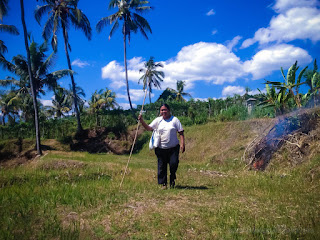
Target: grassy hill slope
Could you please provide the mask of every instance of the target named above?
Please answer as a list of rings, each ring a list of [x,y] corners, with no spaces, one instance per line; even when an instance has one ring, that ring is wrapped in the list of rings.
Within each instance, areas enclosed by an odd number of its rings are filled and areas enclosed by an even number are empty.
[[[0,167],[0,236],[5,239],[173,239],[316,239],[320,234],[320,154],[316,151],[306,155],[304,160],[293,166],[285,163],[285,151],[274,157],[265,172],[249,170],[241,158],[247,145],[273,125],[275,120],[263,119],[239,122],[217,123],[188,127],[185,129],[186,141],[186,152],[180,155],[180,164],[177,176],[177,185],[176,189],[160,190],[156,183],[156,161],[153,151],[149,151],[146,146],[137,154],[133,155],[121,190],[119,185],[128,159],[128,155],[92,154],[82,152],[46,151],[46,155],[16,167]],[[315,149],[319,148],[319,143],[316,139],[309,144]]]

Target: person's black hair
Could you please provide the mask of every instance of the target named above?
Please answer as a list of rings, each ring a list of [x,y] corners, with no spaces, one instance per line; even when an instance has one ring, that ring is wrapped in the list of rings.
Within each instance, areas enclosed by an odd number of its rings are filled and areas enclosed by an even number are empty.
[[[163,106],[165,106],[170,112],[170,108],[168,104],[165,103],[161,105],[160,108]]]

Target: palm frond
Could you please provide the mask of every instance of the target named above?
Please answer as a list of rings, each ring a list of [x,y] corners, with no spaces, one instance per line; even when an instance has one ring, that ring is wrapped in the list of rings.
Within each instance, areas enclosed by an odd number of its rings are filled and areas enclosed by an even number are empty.
[[[1,21],[3,20],[3,16],[7,15],[8,11],[8,0],[1,0],[0,3],[0,17]]]
[[[47,5],[39,6],[37,6],[34,12],[34,16],[37,22],[40,24],[41,20],[41,19],[45,13],[49,13],[52,8],[52,5],[48,4]]]
[[[110,40],[114,33],[118,28],[119,27],[119,23],[118,20],[116,20],[113,25],[110,31],[109,36],[109,40]]]
[[[52,34],[52,30],[53,30],[55,24],[59,24],[57,23],[55,23],[55,15],[53,14],[51,14],[45,24],[43,28],[42,35],[42,37],[46,40],[48,40]]]
[[[99,34],[105,26],[110,25],[112,21],[109,19],[112,19],[110,15],[109,17],[105,17],[99,20],[97,24],[96,25],[96,30]]]
[[[72,14],[70,14],[70,18],[71,22],[76,29],[78,29],[82,30],[86,37],[91,41],[92,31],[89,20],[88,19],[86,16],[80,9],[76,8],[77,9],[72,9]]]
[[[15,35],[19,35],[19,31],[18,30],[14,25],[10,25],[0,24],[0,32],[4,32],[9,33]]]

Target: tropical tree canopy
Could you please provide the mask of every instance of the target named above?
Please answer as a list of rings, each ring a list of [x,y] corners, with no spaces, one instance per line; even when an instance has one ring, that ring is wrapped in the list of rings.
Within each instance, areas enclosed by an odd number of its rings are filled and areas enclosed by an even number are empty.
[[[146,5],[150,2],[147,1],[133,0],[111,0],[109,4],[109,9],[113,9],[117,8],[118,10],[117,12],[107,17],[102,18],[97,24],[96,27],[97,32],[100,33],[104,27],[108,25],[112,25],[109,35],[109,41],[116,30],[120,26],[119,21],[123,21],[122,30],[124,45],[124,60],[126,81],[127,91],[128,100],[132,111],[133,109],[130,96],[127,66],[126,53],[126,42],[127,36],[130,45],[131,32],[137,33],[138,29],[147,40],[148,38],[146,31],[152,33],[152,31],[147,20],[137,13],[142,13],[151,9],[151,7]]]
[[[39,45],[33,41],[29,46],[31,65],[31,70],[33,79],[34,87],[36,95],[39,95],[39,93],[45,94],[45,90],[44,87],[47,87],[50,91],[57,87],[57,80],[62,78],[72,73],[72,71],[66,69],[62,70],[58,70],[50,73],[49,70],[53,67],[54,63],[55,54],[53,53],[47,57],[46,54],[48,48],[46,43]],[[23,55],[18,55],[13,58],[12,63],[7,63],[13,73],[19,77],[18,81],[17,79],[11,78],[4,80],[0,80],[0,84],[3,86],[7,86],[13,84],[19,88],[19,92],[30,92],[30,84],[27,59]]]
[[[70,25],[73,25],[76,29],[80,29],[90,41],[92,32],[89,20],[83,12],[77,7],[79,0],[41,0],[47,4],[43,6],[38,6],[35,12],[35,17],[39,24],[42,17],[45,12],[49,16],[45,24],[42,35],[47,40],[52,34],[51,44],[54,50],[57,51],[57,33],[58,29],[62,28],[66,56],[69,70],[72,70],[68,49],[71,51],[71,47],[69,41],[68,32]],[[72,85],[74,108],[76,113],[77,123],[77,130],[79,134],[83,130],[81,124],[80,115],[76,93],[76,85],[73,74],[71,72],[70,76]]]
[[[143,72],[144,73],[142,77],[139,80],[139,84],[141,79],[143,82],[143,87],[144,91],[145,89],[149,90],[149,98],[151,104],[151,100],[152,86],[153,86],[159,89],[161,88],[161,87],[160,83],[163,82],[163,79],[165,76],[164,72],[156,70],[156,68],[161,67],[163,68],[163,64],[158,62],[159,63],[154,62],[154,57],[150,57],[150,59],[144,64],[145,68],[140,70],[139,72]]]
[[[57,46],[58,42],[57,33],[60,28],[62,28],[65,39],[68,45],[69,51],[71,48],[68,39],[68,31],[71,25],[78,29],[82,31],[89,40],[91,39],[92,32],[89,20],[86,16],[77,6],[79,0],[40,0],[47,4],[42,6],[37,6],[37,7],[34,13],[36,21],[40,24],[42,18],[45,13],[48,17],[43,30],[42,35],[45,40],[49,40],[51,36],[51,44],[54,51],[57,51]]]
[[[148,6],[149,2],[148,1],[132,0],[111,0],[109,4],[109,9],[117,9],[117,12],[107,17],[102,18],[96,25],[96,30],[100,33],[104,27],[108,25],[112,25],[109,35],[110,40],[116,30],[119,26],[119,20],[123,21],[122,30],[122,34],[128,37],[129,44],[131,37],[131,32],[137,33],[138,29],[144,37],[148,40],[147,32],[153,33],[147,20],[137,13],[142,13],[148,10],[152,9],[152,7]]]

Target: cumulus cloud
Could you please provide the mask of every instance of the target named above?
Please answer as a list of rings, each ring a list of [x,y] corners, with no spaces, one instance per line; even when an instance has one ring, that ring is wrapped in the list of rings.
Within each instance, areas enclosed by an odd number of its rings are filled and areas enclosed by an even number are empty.
[[[218,31],[216,30],[212,30],[211,35],[215,35]]]
[[[240,86],[226,86],[228,87],[224,87],[222,91],[222,96],[226,97],[227,96],[232,96],[236,94],[243,95],[245,92],[245,88]]]
[[[166,75],[166,80],[174,86],[177,80],[185,80],[187,85],[195,81],[207,81],[216,84],[222,84],[225,82],[233,82],[238,78],[243,76],[243,69],[239,58],[226,47],[223,44],[199,42],[182,48],[177,55],[176,58],[166,61],[164,65],[164,71]]]
[[[251,73],[254,80],[262,78],[272,73],[273,71],[278,70],[282,67],[285,69],[290,67],[297,59],[299,65],[304,65],[308,64],[312,61],[312,57],[308,53],[306,50],[291,45],[285,44],[281,44],[279,45],[273,46],[262,50],[255,54],[251,60],[244,62],[244,69],[247,73]]]
[[[215,12],[212,8],[210,11],[205,14],[208,16],[216,15],[215,14]]]
[[[284,12],[292,8],[299,7],[315,7],[320,4],[319,3],[318,0],[277,0],[273,6],[273,8],[276,12],[281,13],[279,12]]]
[[[111,82],[110,86],[115,89],[119,89],[122,87],[126,86],[125,79],[124,67],[115,61],[112,61],[102,68],[102,79],[107,79],[111,80],[112,84]]]
[[[40,99],[40,101],[43,105],[44,106],[53,106],[52,100],[48,100]]]
[[[90,64],[89,63],[85,61],[81,61],[80,59],[78,59],[74,60],[71,64],[71,65],[81,67],[79,68],[84,68],[85,66],[89,66]]]
[[[257,42],[261,45],[273,42],[281,43],[282,42],[289,42],[297,39],[304,40],[309,39],[315,42],[320,41],[320,10],[316,8],[306,7],[294,7],[272,18],[268,27],[266,28],[261,28],[257,30],[253,38],[246,39],[242,44],[242,48],[248,47]],[[279,0],[278,3],[282,3]],[[292,6],[290,4],[286,6]]]
[[[195,81],[207,81],[216,84],[222,84],[226,82],[232,82],[245,74],[240,59],[225,46],[221,44],[200,42],[195,44],[184,47],[180,50],[176,57],[162,62],[165,68],[158,69],[165,73],[165,77],[164,81],[161,85],[162,89],[169,87],[175,89],[177,80],[182,80],[186,82],[185,90],[189,89],[193,87]],[[102,68],[102,78],[111,80],[110,88],[119,89],[126,86],[125,79],[124,67],[114,60]],[[139,69],[143,68],[143,58],[135,58],[128,61],[128,71],[129,81],[137,83],[142,75],[139,73]]]
[[[231,51],[239,42],[242,38],[241,36],[237,36],[235,37],[231,40],[226,42],[226,47]]]
[[[242,62],[229,48],[242,38],[237,36],[227,46],[216,43],[209,43],[201,42],[183,47],[174,58],[161,62],[165,67],[157,69],[165,72],[165,79],[161,84],[162,90],[168,87],[176,89],[177,80],[181,80],[185,81],[185,90],[189,92],[198,81],[203,81],[213,84],[222,84],[231,83],[236,80],[248,78],[252,74],[250,78],[254,80],[263,78],[275,71],[279,71],[281,66],[286,70],[297,60],[300,67],[308,64],[312,61],[312,57],[304,49],[287,44],[280,44],[263,49],[256,53],[249,61]],[[111,81],[110,87],[117,90],[117,98],[127,101],[127,94],[125,90],[125,80],[124,67],[116,61],[112,61],[102,68],[102,77]],[[138,70],[143,68],[144,61],[141,57],[128,60],[128,69],[129,81],[137,83],[141,75]],[[145,93],[140,89],[130,89],[131,101],[141,101]],[[243,94],[245,88],[230,86],[224,90],[223,95]]]
[[[119,103],[120,108],[124,109],[125,110],[131,109],[130,108],[130,104],[128,103]],[[133,108],[136,108],[138,106],[136,104],[132,103]]]
[[[130,95],[131,101],[137,101],[143,99],[145,95],[145,92],[143,90],[139,89],[130,89]],[[116,98],[120,98],[123,99],[128,100],[127,94],[126,92],[124,93],[120,93],[116,95],[118,97]],[[153,96],[153,95],[154,94],[150,95]]]

